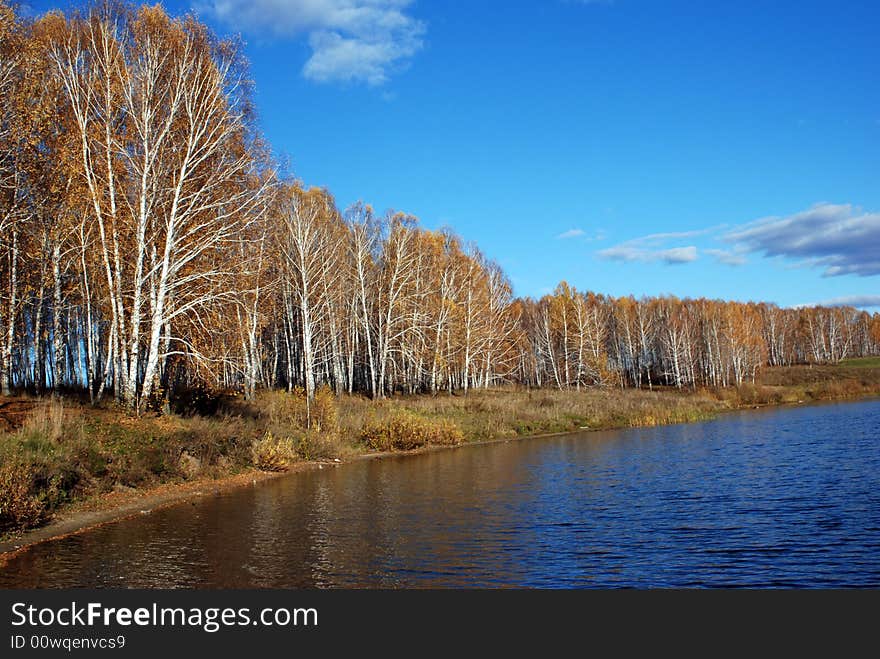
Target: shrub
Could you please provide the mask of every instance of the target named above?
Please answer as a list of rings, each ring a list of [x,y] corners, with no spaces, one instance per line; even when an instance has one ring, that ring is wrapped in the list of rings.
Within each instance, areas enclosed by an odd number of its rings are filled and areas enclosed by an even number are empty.
[[[399,450],[410,450],[426,445],[458,445],[464,440],[463,433],[455,423],[444,419],[429,420],[404,410],[396,410],[383,420],[366,422],[360,437],[371,449],[384,451]]]
[[[338,428],[338,411],[336,398],[331,388],[323,386],[316,391],[313,400],[308,402],[304,388],[296,387],[291,392],[275,391],[261,393],[260,402],[265,410],[271,426],[289,430],[310,430],[335,432]]]
[[[37,525],[44,519],[46,512],[46,504],[44,499],[34,495],[35,469],[33,465],[25,464],[14,461],[8,461],[0,465],[0,533],[15,530],[22,530]]]
[[[254,441],[251,452],[254,466],[263,471],[285,471],[296,458],[296,452],[293,441],[289,438],[274,437],[270,431],[262,438]]]
[[[312,402],[310,412],[310,429],[319,432],[326,432],[333,433],[338,430],[338,415],[336,397],[331,388],[326,385],[318,389]]]
[[[164,434],[154,428],[129,428],[120,424],[113,424],[108,427],[109,437],[105,440],[104,447],[108,454],[107,469],[109,480],[114,483],[134,487],[151,482],[166,475],[179,473],[178,462],[182,449],[180,436],[174,433]]]
[[[340,450],[339,433],[331,432],[306,431],[301,436],[297,438],[295,445],[297,454],[304,460],[311,460],[336,457]]]
[[[261,434],[251,419],[223,414],[217,417],[195,417],[179,419],[181,427],[174,432],[177,439],[175,444],[179,451],[178,466],[181,466],[180,458],[186,454],[191,457],[185,459],[184,469],[179,469],[185,477],[192,477],[193,458],[201,464],[200,472],[206,474],[214,473],[216,467],[220,466],[219,475],[231,465],[244,466],[251,464],[251,448],[254,437]]]
[[[292,392],[278,391],[265,391],[260,394],[259,406],[263,409],[271,425],[300,428],[304,428],[306,419],[305,394],[303,389],[297,387]]]

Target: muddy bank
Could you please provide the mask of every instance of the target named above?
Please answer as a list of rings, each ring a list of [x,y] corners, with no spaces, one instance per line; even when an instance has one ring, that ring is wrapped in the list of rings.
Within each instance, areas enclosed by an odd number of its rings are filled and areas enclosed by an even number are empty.
[[[249,486],[285,474],[254,471],[216,479],[204,479],[183,483],[165,484],[143,490],[135,489],[124,492],[114,492],[80,503],[59,514],[46,525],[0,541],[0,565],[10,557],[38,543],[84,532],[104,524],[143,514],[149,514],[156,510],[209,496],[213,496],[232,489]],[[318,464],[304,463],[290,470],[296,471],[302,468],[319,468]]]

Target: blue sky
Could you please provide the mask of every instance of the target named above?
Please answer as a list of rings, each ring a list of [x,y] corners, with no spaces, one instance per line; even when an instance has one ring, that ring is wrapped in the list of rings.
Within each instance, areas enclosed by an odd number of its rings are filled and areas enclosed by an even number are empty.
[[[254,77],[262,129],[304,182],[330,188],[342,208],[357,200],[413,213],[430,229],[448,225],[500,263],[512,279],[517,294],[539,296],[564,279],[576,287],[616,295],[664,294],[775,301],[783,306],[845,299],[873,311],[880,305],[880,3],[845,1],[537,0],[533,2],[397,0],[185,0],[164,3],[173,13],[193,8],[222,33],[243,31]],[[33,11],[72,4],[32,0]]]

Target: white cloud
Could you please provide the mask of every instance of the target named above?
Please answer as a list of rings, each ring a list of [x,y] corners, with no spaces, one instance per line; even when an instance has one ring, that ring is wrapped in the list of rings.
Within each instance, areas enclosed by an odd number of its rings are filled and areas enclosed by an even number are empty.
[[[386,83],[390,74],[402,67],[423,47],[424,23],[405,13],[414,0],[193,0],[194,7],[206,15],[229,27],[256,37],[297,38],[306,35],[313,53],[303,67],[303,73],[307,78],[320,82],[363,82],[374,86]]]
[[[657,251],[655,255],[662,261],[668,264],[678,264],[692,262],[698,259],[697,248],[692,245],[687,247],[680,247]]]
[[[576,227],[575,229],[571,229],[562,233],[557,236],[557,239],[562,239],[562,240],[575,238],[580,237],[585,235],[585,231]]]
[[[689,263],[698,260],[698,251],[696,246],[667,246],[669,242],[681,240],[703,235],[715,230],[713,227],[707,229],[682,232],[668,232],[651,234],[630,240],[597,252],[598,256],[603,259],[624,262],[660,262],[670,265]]]
[[[807,210],[785,217],[771,217],[759,220],[733,230],[725,235],[725,240],[738,246],[741,250],[797,260],[798,264],[808,267],[820,267],[824,269],[823,275],[828,277],[852,274],[863,276],[880,276],[880,213],[863,211],[848,204],[839,205],[820,203]]]
[[[381,85],[388,80],[388,69],[391,64],[414,54],[417,49],[415,45],[405,46],[389,41],[368,42],[357,38],[346,38],[337,33],[326,31],[313,33],[308,40],[314,52],[303,68],[304,77],[321,82],[340,81],[364,81],[371,85]]]
[[[652,234],[638,238],[628,242],[633,243],[650,244],[654,245],[661,244],[667,241],[700,236],[707,234],[715,230],[714,226],[706,229],[678,232],[665,232]]]
[[[594,242],[603,241],[606,239],[606,235],[603,229],[598,229],[588,232],[579,228],[573,228],[562,233],[556,236],[556,240],[564,240],[581,239],[577,242]]]
[[[699,258],[696,246],[677,247],[665,249],[654,249],[637,245],[638,241],[631,241],[598,252],[599,256],[604,259],[625,262],[662,262],[668,265],[682,264],[692,262]]]
[[[734,266],[740,266],[745,264],[748,260],[742,254],[732,251],[717,249],[705,249],[704,252],[709,255],[714,257],[717,262],[727,265]]]

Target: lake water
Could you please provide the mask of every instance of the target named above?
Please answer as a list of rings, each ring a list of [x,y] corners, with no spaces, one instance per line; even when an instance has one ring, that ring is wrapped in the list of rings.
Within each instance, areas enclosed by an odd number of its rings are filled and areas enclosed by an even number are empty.
[[[619,431],[582,433],[360,462],[287,476],[267,483],[107,525],[84,534],[36,546],[0,569],[0,587],[394,587],[880,587],[880,400],[732,414],[708,423]]]

